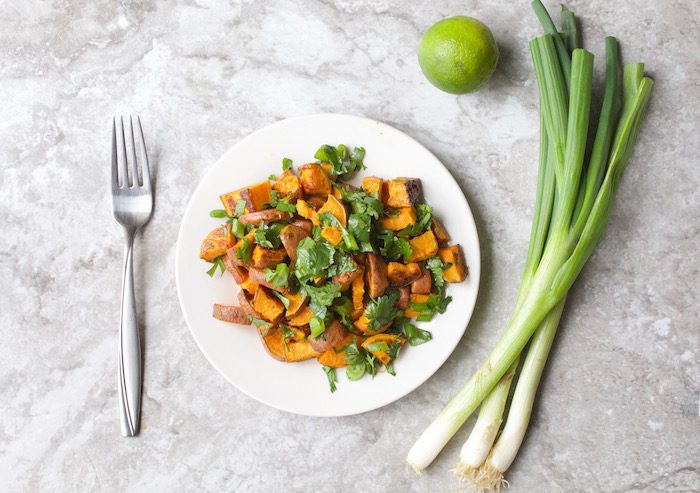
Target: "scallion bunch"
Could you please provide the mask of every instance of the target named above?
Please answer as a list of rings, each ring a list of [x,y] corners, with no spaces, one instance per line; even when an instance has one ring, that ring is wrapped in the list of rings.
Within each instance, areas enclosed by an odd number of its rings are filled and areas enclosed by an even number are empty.
[[[621,66],[618,42],[614,37],[605,38],[606,74],[604,95],[597,123],[590,122],[593,54],[581,48],[574,14],[562,6],[562,27],[558,30],[541,1],[534,0],[533,7],[546,33],[529,42],[540,98],[540,142],[539,171],[534,215],[526,264],[516,305],[505,332],[480,368],[419,438],[407,456],[408,463],[418,472],[426,468],[476,409],[481,407],[474,429],[461,451],[456,473],[470,479],[477,490],[498,490],[503,481],[503,475],[515,458],[527,428],[540,378],[556,332],[568,292],[594,249],[603,238],[619,183],[630,156],[651,96],[653,81],[645,76],[642,62]],[[515,388],[508,410],[506,404],[512,382]]]

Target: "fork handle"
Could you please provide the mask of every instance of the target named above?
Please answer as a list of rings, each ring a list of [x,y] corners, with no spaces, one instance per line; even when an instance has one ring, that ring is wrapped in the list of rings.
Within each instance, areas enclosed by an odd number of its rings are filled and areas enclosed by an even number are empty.
[[[120,411],[121,434],[125,437],[138,436],[140,427],[140,419],[142,372],[141,350],[139,332],[137,323],[133,275],[133,246],[135,230],[125,229],[126,240],[123,275],[119,340],[119,383],[118,388]]]

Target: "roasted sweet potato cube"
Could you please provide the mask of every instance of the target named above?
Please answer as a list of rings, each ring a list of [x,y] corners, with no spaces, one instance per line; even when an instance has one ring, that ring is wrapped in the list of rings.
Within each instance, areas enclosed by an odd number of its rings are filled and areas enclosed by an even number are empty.
[[[450,240],[450,237],[446,229],[440,221],[434,218],[432,220],[431,228],[436,238],[438,245],[443,246],[447,244]]]
[[[365,334],[369,334],[370,335],[380,333],[386,331],[391,325],[390,323],[380,327],[376,331],[372,331],[369,327],[370,321],[367,316],[363,313],[354,323],[354,327],[360,331]]]
[[[245,200],[246,204],[246,212],[251,212],[263,210],[266,203],[270,202],[272,197],[271,194],[272,188],[269,181],[265,181],[254,185],[231,192],[220,196],[223,205],[229,215],[234,215],[236,206],[239,200]]]
[[[280,239],[289,257],[293,261],[295,261],[297,256],[296,251],[297,247],[301,240],[307,238],[310,234],[307,230],[292,223],[283,228],[280,233]]]
[[[248,318],[248,314],[244,308],[240,306],[230,306],[218,304],[213,304],[213,317],[219,320],[242,325],[252,325]]]
[[[341,291],[345,291],[348,290],[355,279],[363,274],[364,270],[359,267],[353,271],[349,272],[345,272],[338,274],[332,278],[333,283],[341,285]]]
[[[397,341],[401,346],[405,343],[405,339],[400,336],[392,334],[378,334],[369,337],[362,343],[362,347],[372,354],[385,365],[389,363],[391,359],[388,353],[389,347]]]
[[[421,276],[421,271],[419,263],[411,262],[405,264],[397,262],[389,262],[387,270],[389,280],[392,286],[406,286]]]
[[[410,306],[411,303],[420,304],[427,303],[429,296],[428,294],[411,294],[409,301],[409,307],[404,310],[404,315],[408,318],[418,317],[419,313],[411,309]]]
[[[442,248],[439,251],[440,258],[443,262],[453,264],[444,271],[444,280],[451,283],[457,283],[462,281],[468,276],[468,271],[461,245],[458,244]]]
[[[387,190],[386,205],[392,208],[400,208],[411,207],[421,194],[421,181],[417,178],[408,178],[402,177],[389,181],[387,185]]]
[[[240,283],[240,285],[241,289],[245,291],[251,295],[255,294],[259,285],[248,276],[244,281]]]
[[[410,290],[409,286],[404,286],[397,289],[400,295],[394,306],[404,311],[408,306],[410,298]]]
[[[253,266],[259,269],[273,268],[278,264],[286,259],[287,255],[285,248],[271,249],[264,248],[259,245],[256,245],[253,250],[251,257],[251,261]]]
[[[366,278],[369,297],[376,298],[384,294],[385,290],[389,287],[389,283],[386,264],[382,257],[373,253],[367,253],[367,259]]]
[[[412,282],[411,287],[411,292],[419,294],[430,294],[432,289],[432,277],[430,271],[425,267],[421,265],[421,276]]]
[[[415,223],[417,219],[416,211],[414,207],[408,207],[404,208],[391,210],[388,215],[384,216],[380,219],[380,224],[383,229],[388,229],[396,231],[400,230]]]
[[[344,348],[350,344],[355,340],[359,347],[366,338],[352,334],[347,334],[344,339],[334,346],[334,347],[327,350],[318,357],[318,362],[322,365],[334,368],[339,368],[349,365],[345,359],[346,352],[345,354]]]
[[[269,354],[275,359],[282,361],[286,361],[284,339],[284,334],[276,325],[271,327],[259,327],[258,329],[263,345]]]
[[[336,181],[338,177],[332,174],[333,166],[331,163],[327,162],[321,162],[319,164],[331,181]]]
[[[310,163],[304,165],[299,168],[301,185],[305,194],[326,196],[331,193],[331,182],[329,176],[319,163]]]
[[[297,209],[297,213],[302,217],[309,220],[313,225],[318,226],[320,225],[319,217],[317,211],[305,200],[299,199],[296,205]]]
[[[272,186],[272,189],[278,192],[281,197],[289,198],[290,201],[294,201],[302,195],[302,188],[300,180],[292,171],[287,170],[283,174]]]
[[[258,286],[252,303],[254,310],[260,314],[262,318],[270,322],[275,322],[283,315],[285,308],[282,302],[268,289],[262,286]]]
[[[248,278],[252,281],[259,285],[266,287],[272,290],[277,291],[285,295],[287,295],[289,291],[287,287],[275,287],[271,282],[267,280],[266,274],[262,268],[258,268],[251,266],[248,270]]]
[[[297,362],[307,360],[319,356],[321,353],[315,350],[308,341],[295,341],[293,342],[288,342],[285,348],[285,357],[287,362]]]
[[[309,324],[311,320],[314,316],[314,314],[308,306],[309,305],[305,305],[293,316],[288,318],[288,325],[295,327],[302,327]]]
[[[313,224],[310,220],[304,219],[296,219],[291,222],[291,224],[304,230],[309,234],[311,234],[313,228]]]
[[[329,195],[326,201],[321,208],[317,211],[320,218],[324,213],[329,212],[335,217],[337,218],[340,223],[343,227],[347,227],[347,212],[343,203],[338,199],[332,195]]]
[[[361,268],[360,275],[354,279],[351,286],[352,290],[352,300],[354,309],[351,315],[352,320],[357,320],[361,316],[365,309],[364,302],[365,287],[364,274],[364,268]]]
[[[256,318],[261,318],[260,314],[256,312],[252,305],[252,296],[245,291],[241,290],[238,294],[238,299],[241,307],[247,314],[252,316]]]
[[[238,190],[224,194],[219,197],[226,211],[229,216],[234,216],[235,214],[237,204],[240,200],[244,200],[241,194],[241,190]],[[246,201],[246,206],[243,212],[249,212],[250,210]]]
[[[418,262],[435,256],[438,252],[438,246],[437,241],[432,231],[426,231],[426,232],[409,240],[412,252],[408,260],[410,262]]]
[[[329,243],[334,246],[340,244],[343,240],[343,234],[341,229],[336,227],[331,226],[327,226],[322,228],[321,237]]]
[[[225,224],[227,225],[220,226],[209,232],[203,241],[200,248],[200,257],[204,260],[212,262],[217,258],[225,254],[227,250],[233,246],[235,239],[232,233],[230,224]]]
[[[317,339],[310,337],[308,339],[313,348],[320,353],[333,348],[344,340],[348,333],[348,332],[344,325],[339,320],[333,320],[323,333]]]
[[[386,202],[386,197],[387,183],[380,178],[371,176],[363,178],[362,183],[362,189],[366,192],[370,194],[374,195],[382,202]]]
[[[307,297],[302,295],[299,291],[296,293],[285,293],[284,295],[290,302],[285,314],[286,318],[291,318],[301,311],[301,310],[305,305],[307,301]]]

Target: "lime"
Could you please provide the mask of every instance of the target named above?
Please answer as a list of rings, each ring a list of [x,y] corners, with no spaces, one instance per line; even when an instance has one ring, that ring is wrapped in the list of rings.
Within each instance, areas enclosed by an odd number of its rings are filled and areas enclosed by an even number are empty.
[[[429,28],[422,38],[418,52],[418,61],[425,76],[433,85],[446,92],[457,94],[467,93],[476,90],[486,82],[494,72],[499,56],[499,51],[492,33],[488,27],[477,19],[465,16],[456,16],[441,20]]]

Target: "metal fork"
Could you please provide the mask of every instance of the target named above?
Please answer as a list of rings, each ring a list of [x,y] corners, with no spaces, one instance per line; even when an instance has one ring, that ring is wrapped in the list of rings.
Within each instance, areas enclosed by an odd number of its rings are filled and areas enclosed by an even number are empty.
[[[124,120],[121,116],[119,120],[113,119],[111,168],[111,188],[114,216],[124,229],[125,237],[125,256],[124,260],[119,338],[119,391],[121,434],[126,437],[138,436],[140,426],[141,391],[142,383],[142,365],[140,340],[136,314],[133,275],[133,243],[136,232],[149,221],[152,214],[154,201],[147,154],[140,119],[136,119],[137,128],[140,138],[140,159],[136,157],[137,150],[134,135],[133,119],[129,117],[130,152],[127,156],[127,140],[125,136]],[[121,139],[116,138],[119,132]]]

